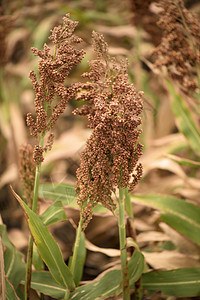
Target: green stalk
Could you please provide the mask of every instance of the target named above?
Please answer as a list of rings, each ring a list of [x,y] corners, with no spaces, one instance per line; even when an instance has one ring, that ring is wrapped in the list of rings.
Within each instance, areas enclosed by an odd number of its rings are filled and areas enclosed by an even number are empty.
[[[129,227],[130,235],[135,241],[136,243],[136,234],[133,222],[134,222],[134,216],[131,202],[130,195],[127,187],[125,190],[125,203],[126,211],[129,217],[128,222],[129,220]],[[142,298],[142,285],[141,276],[135,283],[135,299],[137,300],[141,300]],[[133,251],[132,254],[134,251],[133,249]]]
[[[125,217],[125,207],[124,194],[124,190],[123,188],[119,188],[119,214],[118,225],[119,229],[120,247],[121,269],[122,273],[122,278],[123,296],[123,300],[130,300],[129,278],[128,269],[127,255],[126,242],[126,236]]]
[[[76,234],[76,237],[74,246],[72,259],[70,269],[73,277],[74,277],[74,273],[76,268],[77,259],[79,247],[81,235],[82,230],[83,220],[81,216],[80,215],[80,219],[78,227]],[[69,290],[67,290],[65,294],[64,300],[68,300],[69,298]]]
[[[32,271],[32,266],[33,248],[33,241],[32,237],[30,237],[27,255],[26,273],[25,280],[25,300],[29,300],[30,298],[31,281]],[[33,196],[32,207],[32,211],[36,213],[37,208],[38,194],[40,177],[41,163],[36,166],[36,170],[35,179]],[[39,145],[42,147],[43,147],[44,140],[44,136],[43,135],[40,139]]]
[[[32,237],[30,237],[29,242],[28,250],[27,255],[26,274],[25,279],[25,300],[29,300],[30,298],[31,281],[32,269],[32,263],[33,247],[33,241]]]
[[[134,219],[133,211],[131,202],[129,193],[128,188],[128,186],[125,190],[125,203],[126,211],[129,217],[133,219]]]
[[[70,268],[72,274],[74,277],[74,270],[75,272],[77,258],[80,241],[82,228],[83,222],[83,220],[81,216],[80,219],[78,227],[76,234],[76,238],[74,246],[72,260]]]

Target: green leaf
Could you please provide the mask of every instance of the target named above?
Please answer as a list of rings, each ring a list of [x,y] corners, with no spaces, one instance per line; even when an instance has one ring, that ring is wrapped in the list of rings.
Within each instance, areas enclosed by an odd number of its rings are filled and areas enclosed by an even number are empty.
[[[76,300],[85,299],[103,299],[112,295],[122,293],[122,289],[120,288],[121,280],[121,270],[113,270],[105,272],[102,277],[98,278],[90,283],[83,286],[79,287],[74,291],[70,295],[70,299]],[[66,290],[62,287],[54,280],[49,272],[43,271],[33,271],[32,276],[31,287],[44,294],[53,297],[57,299],[63,299],[65,294]],[[144,260],[143,256],[140,252],[136,250],[131,258],[128,265],[131,284],[133,284],[140,277],[143,270],[143,265]],[[24,281],[21,282],[24,284]]]
[[[186,138],[191,147],[196,153],[200,154],[200,130],[197,125],[189,109],[186,105],[184,99],[178,94],[176,92],[172,84],[169,80],[167,80],[167,84],[171,95],[173,99],[172,103],[171,104],[173,112],[176,118],[177,124],[178,127],[180,131]]]
[[[149,291],[149,293],[153,293],[157,291],[161,291],[163,295],[182,297],[193,297],[200,296],[200,268],[187,268],[183,269],[179,269],[167,271],[153,271],[142,275],[143,289]]]
[[[132,199],[135,202],[147,205],[161,210],[165,212],[161,217],[163,221],[164,221],[169,225],[182,234],[186,236],[199,245],[200,245],[200,208],[192,204],[180,199],[174,197],[159,195],[134,195]]]
[[[36,270],[43,270],[44,268],[44,264],[42,259],[38,252],[36,245],[34,243],[33,248],[33,256],[32,261],[34,266]]]
[[[129,217],[133,218],[133,210],[130,198],[130,195],[127,187],[124,191],[125,199],[125,205],[126,213],[127,213]]]
[[[5,275],[15,290],[18,286],[25,273],[25,265],[22,260],[23,256],[21,252],[17,250],[13,244],[10,241],[7,234],[5,225],[0,225],[0,234],[2,237],[2,242],[6,248],[4,252],[4,261]]]
[[[178,220],[176,214],[166,213],[161,215],[161,220],[178,231],[179,232],[188,237],[195,242],[200,245],[200,224],[191,224],[189,220],[189,222],[184,222],[184,219],[180,220],[180,217]],[[194,206],[194,210],[195,208],[197,206]],[[191,216],[192,218],[192,215]]]
[[[60,200],[64,206],[78,207],[76,200],[77,199],[77,195],[75,191],[75,186],[72,184],[64,183],[54,184],[50,183],[46,183],[44,184],[40,184],[39,191],[40,198],[41,197],[46,198],[51,200],[54,201]]]
[[[65,295],[66,291],[66,288],[58,284],[53,278],[49,272],[45,271],[33,271],[32,274],[31,283],[31,287],[36,290],[46,295],[48,295],[54,298],[59,299],[63,299]],[[25,282],[23,279],[20,283],[25,284]]]
[[[1,300],[5,300],[6,298],[6,284],[5,279],[4,262],[4,254],[2,240],[1,235],[0,238],[0,286]]]
[[[67,287],[70,290],[74,290],[75,286],[72,275],[69,269],[66,265],[63,259],[60,248],[47,228],[43,223],[39,216],[32,211],[19,196],[15,193],[13,189],[12,190],[16,198],[19,202],[24,211],[29,227],[35,243],[40,254],[42,258],[48,267],[50,272],[57,282],[63,286]]]
[[[45,184],[40,184],[39,189],[39,193],[40,197],[48,199],[55,201],[59,200],[62,202],[63,206],[67,206],[71,207],[80,208],[78,207],[76,199],[77,199],[77,195],[75,191],[75,185],[67,183],[60,183],[56,184],[48,183],[43,183]],[[99,204],[94,208],[91,210],[95,213],[103,213],[108,211],[107,209],[100,204]]]
[[[86,285],[79,287],[73,292],[70,295],[70,299],[76,300],[83,299],[104,299],[114,295],[118,295],[122,293],[121,282],[121,270],[112,270],[111,271],[107,271],[104,275],[90,283]],[[140,277],[143,270],[144,264],[144,260],[143,256],[140,251],[135,250],[132,257],[128,264],[130,281],[131,285],[134,285],[134,282]]]
[[[58,222],[62,221],[67,220],[67,218],[61,201],[56,201],[47,208],[40,217],[44,224],[44,225],[49,226]]]
[[[195,167],[199,168],[200,166],[200,162],[195,161],[187,159],[173,155],[167,154],[167,157],[179,164],[182,165],[188,166],[191,167]]]
[[[80,282],[82,277],[83,271],[86,255],[85,237],[84,233],[82,232],[81,231],[80,241],[77,256],[74,272],[74,279],[76,286],[78,286]],[[70,269],[72,257],[70,257],[69,263],[69,267]]]
[[[139,251],[135,249],[133,254],[129,262],[128,263],[129,275],[130,281],[130,285],[134,285],[135,281],[137,281],[141,275],[144,269],[144,258],[143,254]]]
[[[12,300],[10,299],[15,300],[20,300],[20,299],[17,295],[17,294],[13,286],[6,277],[6,300]]]

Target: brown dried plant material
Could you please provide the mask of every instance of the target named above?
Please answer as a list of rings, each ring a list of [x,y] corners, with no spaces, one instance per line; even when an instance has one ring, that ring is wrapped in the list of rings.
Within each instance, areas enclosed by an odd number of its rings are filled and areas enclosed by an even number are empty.
[[[151,5],[158,1],[154,0],[144,0],[146,1],[140,0],[130,0],[130,7],[132,12],[132,16],[131,20],[133,25],[141,27],[149,34],[151,41],[154,45],[158,45],[160,43],[161,39],[161,31],[160,29],[157,25],[158,17],[151,9]]]
[[[81,90],[77,97],[77,100],[82,100],[87,103],[82,108],[74,110],[74,114],[87,115],[89,123],[89,127],[93,129],[92,133],[81,156],[81,162],[80,167],[77,171],[77,183],[78,203],[82,209],[82,216],[85,222],[86,227],[92,216],[92,209],[97,203],[101,203],[105,207],[112,211],[115,209],[116,205],[112,197],[112,193],[115,193],[117,187],[128,187],[132,190],[140,179],[142,175],[142,165],[137,163],[141,155],[143,146],[137,141],[142,130],[137,127],[141,124],[140,115],[143,109],[142,92],[136,92],[134,86],[128,82],[127,61],[122,61],[118,64],[115,60],[110,57],[108,53],[108,46],[102,35],[93,31],[93,46],[97,55],[97,59],[90,62],[90,72],[82,75],[90,80],[90,82],[79,84]]]
[[[196,90],[198,86],[198,71],[200,63],[200,23],[196,17],[184,7],[184,4],[182,0],[162,0],[158,2],[161,9],[162,9],[159,16],[160,18],[158,25],[162,30],[163,33],[160,45],[154,50],[155,62],[156,67],[162,68],[162,70],[166,70],[171,78],[179,82],[185,93]]]
[[[27,145],[23,145],[20,147],[19,154],[19,171],[20,179],[23,185],[24,189],[24,198],[27,202],[29,206],[31,206],[31,202],[33,197],[33,193],[35,176],[35,169],[36,165],[34,160],[33,159],[33,150],[31,145],[29,144]]]
[[[34,136],[38,141],[41,137],[46,135],[47,131],[51,131],[59,117],[64,111],[69,100],[75,96],[76,90],[73,84],[68,87],[65,86],[65,81],[73,67],[80,63],[85,53],[85,50],[77,50],[74,45],[79,44],[82,40],[74,35],[73,33],[78,23],[70,20],[67,14],[63,19],[63,25],[53,28],[50,39],[54,45],[54,53],[52,53],[49,47],[45,44],[42,51],[32,47],[32,52],[41,59],[39,62],[39,72],[40,78],[38,79],[34,71],[31,71],[30,76],[35,92],[35,98],[34,103],[36,116],[36,120],[31,113],[27,113],[27,124],[30,129],[30,134]],[[42,152],[51,149],[53,142],[53,136],[50,132],[46,145],[43,149],[37,144],[34,150],[34,160],[38,163],[42,162],[43,160]],[[59,102],[55,100],[60,99]]]

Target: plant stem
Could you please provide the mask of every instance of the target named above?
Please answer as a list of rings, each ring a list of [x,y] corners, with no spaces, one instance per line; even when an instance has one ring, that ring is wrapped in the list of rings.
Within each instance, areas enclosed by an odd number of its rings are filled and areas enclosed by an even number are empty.
[[[126,211],[130,218],[134,219],[133,211],[131,202],[129,193],[128,188],[128,186],[125,190],[125,203]]]
[[[70,268],[72,274],[74,277],[75,266],[76,268],[76,263],[78,252],[80,242],[81,234],[82,227],[83,223],[83,220],[81,216],[80,219],[76,234],[76,238],[74,246],[72,260]]]
[[[29,300],[30,298],[31,281],[32,271],[32,265],[33,247],[33,239],[34,238],[30,237],[27,255],[26,275],[25,280],[25,300]],[[33,196],[32,207],[32,211],[36,213],[37,209],[38,194],[40,177],[41,163],[36,166],[36,170],[34,187]],[[39,145],[42,147],[44,142],[44,137],[43,135],[40,139]]]
[[[126,237],[125,218],[125,207],[124,194],[124,190],[123,188],[119,188],[119,216],[118,223],[119,231],[120,245],[120,249],[121,255],[120,253],[121,262],[122,278],[123,296],[123,300],[130,300],[129,278],[128,269],[127,255],[126,244]]]
[[[33,247],[33,241],[32,237],[30,237],[29,242],[28,250],[27,255],[26,274],[25,281],[25,300],[29,300],[30,298],[31,281],[32,267],[32,263]]]
[[[142,298],[143,291],[142,288],[142,278],[140,277],[135,283],[135,300],[141,300]]]
[[[72,275],[73,277],[74,275],[74,274],[76,267],[77,258],[79,246],[80,242],[82,226],[83,224],[83,220],[81,216],[80,217],[79,224],[77,229],[75,242],[74,246],[72,259],[70,268]],[[68,300],[69,298],[69,290],[67,290],[65,294],[64,300]]]
[[[128,188],[126,188],[125,191],[125,201],[126,211],[129,216],[128,223],[129,232],[129,236],[132,237],[135,242],[136,242],[136,233],[134,225],[134,216],[132,207],[131,202],[130,195],[128,191]],[[142,285],[141,276],[135,283],[135,299],[137,300],[141,300],[142,298]],[[131,255],[133,254],[134,250],[133,248]]]

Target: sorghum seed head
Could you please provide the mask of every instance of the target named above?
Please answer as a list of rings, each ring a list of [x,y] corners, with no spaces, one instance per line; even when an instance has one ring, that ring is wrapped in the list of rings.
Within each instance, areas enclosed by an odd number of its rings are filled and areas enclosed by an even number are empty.
[[[94,48],[97,53],[97,60],[90,62],[91,71],[83,75],[91,81],[79,85],[82,89],[77,96],[77,100],[82,100],[88,104],[75,110],[73,114],[87,115],[89,123],[89,127],[93,129],[91,136],[86,142],[86,146],[81,155],[81,162],[80,167],[77,171],[77,183],[78,203],[82,208],[82,214],[85,228],[91,217],[91,210],[98,202],[112,211],[117,207],[112,197],[112,193],[119,187],[128,187],[133,188],[141,178],[142,168],[138,161],[142,153],[142,145],[137,141],[142,130],[137,128],[141,123],[140,115],[143,109],[142,92],[137,93],[133,85],[128,82],[127,65],[127,61],[121,61],[119,64],[109,56],[107,46],[102,35],[93,32],[93,39]]]

